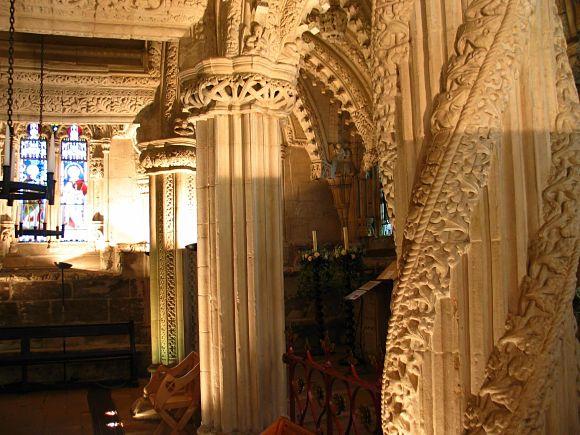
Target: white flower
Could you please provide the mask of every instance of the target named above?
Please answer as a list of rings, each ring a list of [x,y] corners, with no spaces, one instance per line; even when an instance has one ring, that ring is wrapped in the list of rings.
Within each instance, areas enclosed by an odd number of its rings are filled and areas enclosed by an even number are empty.
[[[318,258],[320,255],[320,253],[319,252],[315,252],[314,255],[314,257]]]
[[[347,254],[347,252],[344,248],[343,250],[342,248],[341,255],[343,255],[343,256]]]
[[[308,260],[309,262],[312,261],[313,257],[312,256],[308,256]]]

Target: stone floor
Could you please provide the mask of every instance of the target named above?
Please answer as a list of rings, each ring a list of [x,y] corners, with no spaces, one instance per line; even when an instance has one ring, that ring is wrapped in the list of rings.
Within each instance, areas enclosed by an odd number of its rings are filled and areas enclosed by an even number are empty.
[[[40,391],[25,393],[0,393],[0,434],[15,435],[86,435],[105,433],[120,433],[140,435],[152,434],[159,422],[153,421],[137,421],[132,419],[130,415],[130,407],[133,402],[141,393],[141,388],[135,387],[124,387],[111,390],[111,397],[118,413],[118,419],[122,424],[122,430],[112,431],[100,431],[93,427],[93,418],[87,398],[88,389],[78,389],[47,391]]]

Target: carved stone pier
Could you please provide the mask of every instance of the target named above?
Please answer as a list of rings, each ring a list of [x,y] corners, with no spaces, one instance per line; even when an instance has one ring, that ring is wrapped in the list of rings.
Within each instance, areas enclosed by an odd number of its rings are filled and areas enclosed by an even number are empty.
[[[141,166],[149,176],[150,212],[150,287],[152,364],[171,364],[183,359],[189,347],[185,341],[187,324],[190,317],[187,311],[188,304],[185,299],[187,294],[184,260],[185,247],[196,239],[195,184],[195,140],[180,138],[162,140],[140,144],[142,150],[140,160]]]
[[[285,373],[281,357],[284,352],[284,329],[281,148],[282,144],[280,118],[289,114],[295,100],[295,68],[274,64],[262,58],[249,56],[232,59],[219,58],[201,62],[182,86],[182,102],[196,124],[198,163],[198,276],[202,409],[202,431],[213,433],[257,433],[286,411]]]

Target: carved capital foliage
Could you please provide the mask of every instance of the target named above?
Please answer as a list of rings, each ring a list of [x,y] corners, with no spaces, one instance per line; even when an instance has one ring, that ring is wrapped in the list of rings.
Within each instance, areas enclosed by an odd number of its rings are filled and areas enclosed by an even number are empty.
[[[193,143],[183,144],[184,139],[175,140],[158,141],[162,143],[155,143],[141,144],[142,150],[139,159],[140,166],[148,175],[165,172],[172,172],[185,170],[194,171],[196,166],[196,150]]]
[[[519,57],[529,38],[529,23],[532,12],[531,0],[473,1],[465,12],[465,22],[459,28],[455,55],[450,59],[446,73],[446,90],[437,100],[431,123],[433,141],[428,148],[428,155],[413,194],[405,230],[398,283],[393,295],[383,382],[382,408],[383,428],[384,433],[418,433],[422,426],[419,398],[423,353],[431,347],[430,341],[435,317],[435,305],[437,298],[449,296],[450,269],[467,247],[471,214],[487,181],[491,155],[501,133],[501,118],[506,106],[508,94],[519,66]]]
[[[557,90],[559,111],[551,138],[551,155],[552,161],[548,185],[542,196],[544,223],[531,242],[528,255],[529,261],[528,272],[520,287],[519,312],[510,314],[506,322],[506,334],[499,339],[489,359],[486,369],[486,378],[478,394],[471,398],[466,414],[465,425],[469,433],[535,433],[543,430],[542,420],[547,404],[555,366],[560,358],[557,348],[565,328],[572,328],[573,318],[571,308],[575,290],[575,280],[580,250],[578,231],[580,224],[580,216],[578,211],[580,146],[580,107],[571,68],[569,64],[563,30],[555,6],[553,10],[554,38],[557,70],[555,83]]]
[[[266,59],[253,57],[242,57],[232,60],[225,58],[212,59],[199,65],[192,78],[182,79],[181,101],[185,112],[189,113],[190,121],[198,117],[202,117],[209,112],[224,112],[254,110],[261,110],[282,116],[289,114],[296,101],[296,91],[295,84],[297,70],[293,67],[288,67],[278,64],[274,64]]]

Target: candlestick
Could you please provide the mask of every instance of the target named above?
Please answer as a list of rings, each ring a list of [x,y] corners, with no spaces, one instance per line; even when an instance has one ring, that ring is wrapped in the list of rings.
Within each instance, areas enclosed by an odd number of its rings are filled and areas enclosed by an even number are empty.
[[[4,166],[10,166],[11,156],[11,148],[10,133],[10,129],[8,125],[6,127],[5,143],[4,152]]]
[[[55,171],[55,144],[54,133],[52,133],[50,138],[49,145],[49,146],[47,150],[47,171],[50,172],[54,173]]]
[[[314,229],[312,232],[313,247],[313,251],[317,252],[316,251],[318,250],[317,241],[317,233]]]
[[[342,229],[343,231],[343,235],[344,247],[348,252],[349,246],[348,233],[348,229],[347,227],[343,227]]]

